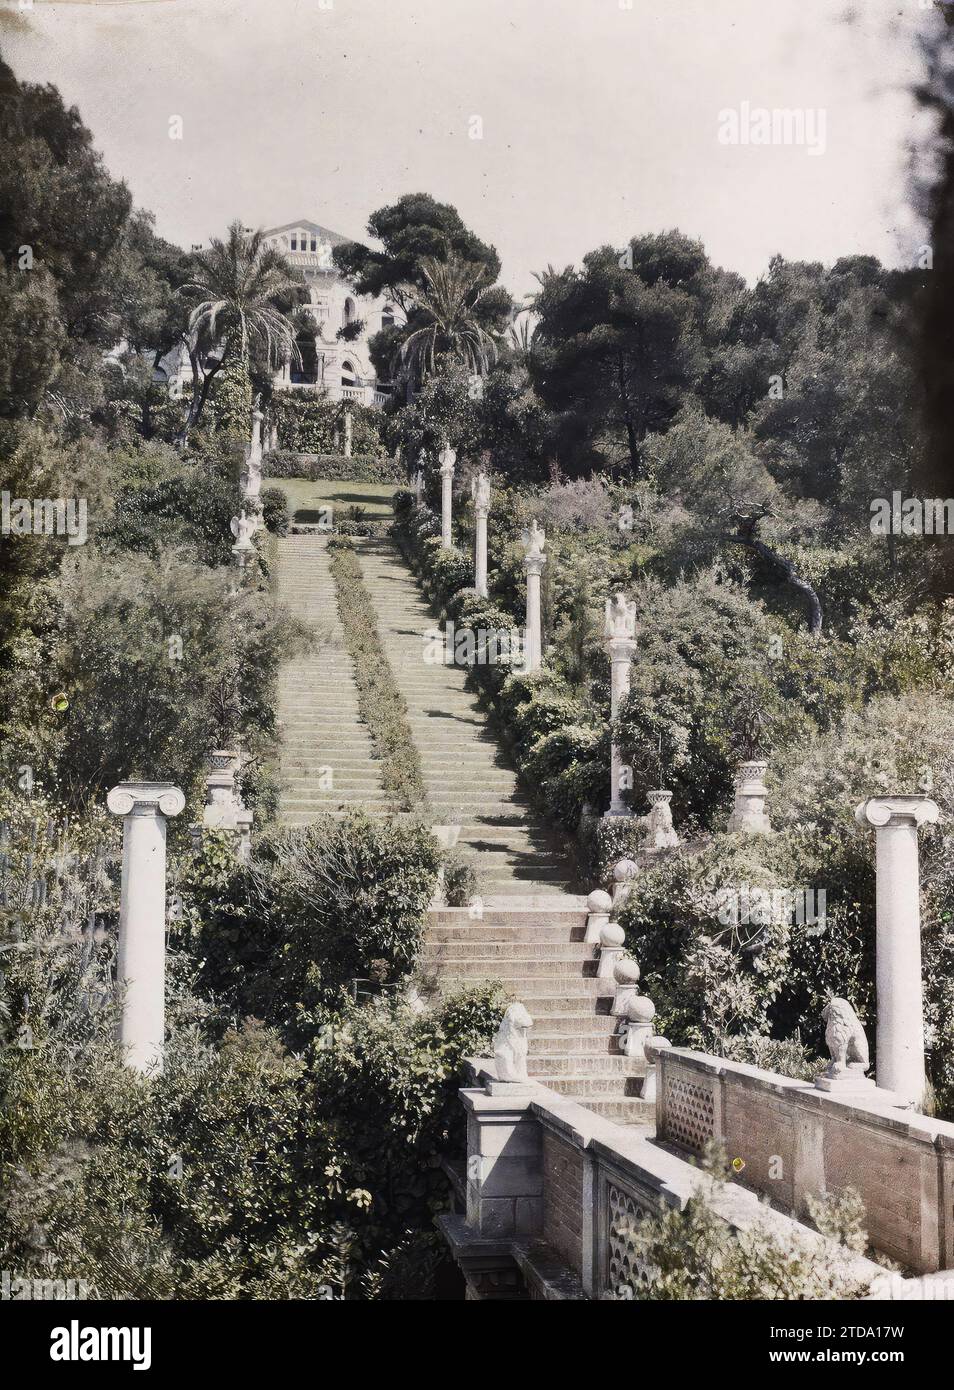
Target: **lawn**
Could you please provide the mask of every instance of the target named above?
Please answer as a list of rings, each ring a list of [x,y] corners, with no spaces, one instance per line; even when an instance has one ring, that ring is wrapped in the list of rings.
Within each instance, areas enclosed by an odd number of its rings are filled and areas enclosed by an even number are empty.
[[[322,508],[332,507],[338,519],[345,519],[351,506],[364,507],[366,520],[390,519],[392,515],[391,501],[396,488],[394,483],[369,483],[349,481],[314,481],[290,478],[263,478],[263,486],[277,486],[285,492],[294,521],[304,524],[317,524],[323,519]]]

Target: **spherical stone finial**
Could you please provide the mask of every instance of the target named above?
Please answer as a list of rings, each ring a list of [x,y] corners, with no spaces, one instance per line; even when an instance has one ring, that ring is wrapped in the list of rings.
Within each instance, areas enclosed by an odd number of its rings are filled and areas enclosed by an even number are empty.
[[[654,1017],[656,1012],[653,1002],[646,996],[635,995],[627,1002],[626,1017],[632,1023],[649,1024]]]
[[[603,948],[615,948],[622,947],[625,941],[625,931],[618,923],[610,922],[602,927],[600,935],[600,943]]]
[[[610,912],[612,905],[612,900],[609,894],[603,890],[599,889],[595,889],[587,896],[587,909],[589,913]]]
[[[615,882],[620,883],[631,882],[636,876],[638,872],[638,866],[632,859],[626,858],[622,858],[615,865],[613,869],[613,877]]]
[[[634,986],[638,981],[641,973],[637,962],[631,957],[624,956],[618,960],[614,968],[614,978],[616,983],[621,986]]]

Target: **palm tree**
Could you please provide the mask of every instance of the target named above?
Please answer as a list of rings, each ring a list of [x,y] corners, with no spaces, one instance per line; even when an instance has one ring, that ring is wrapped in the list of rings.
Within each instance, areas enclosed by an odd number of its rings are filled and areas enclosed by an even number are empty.
[[[475,376],[484,376],[497,357],[497,346],[494,336],[483,325],[480,306],[492,286],[485,283],[488,273],[485,266],[455,258],[444,261],[426,257],[421,263],[425,286],[414,290],[409,322],[420,324],[404,341],[395,355],[409,371],[409,378],[418,380],[435,371],[438,358],[451,357],[461,363]]]
[[[253,345],[273,364],[293,357],[297,351],[292,313],[281,306],[303,282],[281,253],[263,243],[263,231],[248,232],[238,220],[230,225],[226,240],[213,239],[208,249],[194,254],[195,277],[180,288],[182,294],[197,301],[190,310],[187,327],[183,335],[193,369],[193,394],[182,437],[198,422],[214,376],[229,359],[236,359],[247,374]]]

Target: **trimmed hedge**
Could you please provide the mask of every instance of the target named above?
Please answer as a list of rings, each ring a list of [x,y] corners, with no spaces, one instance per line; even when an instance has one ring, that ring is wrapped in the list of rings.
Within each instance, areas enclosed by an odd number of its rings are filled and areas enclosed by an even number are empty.
[[[404,469],[398,461],[386,455],[359,454],[348,457],[341,454],[322,454],[275,450],[264,454],[263,471],[267,476],[281,478],[300,478],[311,481],[347,481],[377,483],[386,483],[404,481]]]
[[[402,810],[411,810],[427,801],[421,761],[407,718],[407,707],[380,639],[373,602],[365,584],[360,563],[349,538],[332,537],[328,547],[331,568],[337,591],[337,604],[348,651],[353,661],[360,711],[381,761],[382,786],[399,801]]]
[[[332,401],[320,396],[281,391],[273,395],[271,405],[277,427],[279,444],[284,450],[323,454],[338,454],[343,446],[346,415],[351,417],[353,452],[358,455],[378,456],[387,453],[382,440],[383,417],[381,411],[352,400]]]

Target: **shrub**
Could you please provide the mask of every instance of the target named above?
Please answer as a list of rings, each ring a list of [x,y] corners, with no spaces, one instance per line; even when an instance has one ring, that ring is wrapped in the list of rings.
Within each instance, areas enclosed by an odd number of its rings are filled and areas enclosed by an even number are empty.
[[[239,508],[239,491],[233,483],[204,469],[193,468],[176,477],[124,490],[117,495],[114,515],[99,535],[104,548],[138,550],[157,557],[171,546],[190,547],[202,564],[211,566],[228,564],[231,560],[230,548],[234,541],[229,524]]]
[[[267,529],[275,535],[284,536],[288,533],[290,522],[290,514],[286,497],[282,489],[275,487],[269,487],[262,490],[261,495],[263,510],[262,514],[264,523]]]
[[[448,907],[466,907],[478,893],[478,882],[476,873],[472,865],[452,852],[445,855],[444,874],[444,894]]]
[[[784,1234],[764,1219],[737,1230],[718,1210],[727,1191],[729,1172],[724,1153],[709,1151],[697,1188],[682,1208],[668,1207],[633,1221],[630,1235],[648,1279],[615,1291],[617,1298],[636,1301],[695,1300],[842,1300],[862,1298],[870,1284],[852,1259],[863,1252],[867,1242],[862,1202],[853,1188],[811,1199],[810,1211],[818,1230],[829,1239],[823,1243],[811,1231],[794,1228]]]
[[[377,755],[381,760],[382,786],[396,797],[402,809],[409,810],[426,799],[421,760],[408,722],[406,701],[400,692],[378,631],[375,607],[365,584],[359,560],[349,540],[332,539],[329,543],[330,568],[336,584],[338,609],[349,654],[353,661],[361,715],[368,728]]]
[[[343,456],[346,414],[352,418],[352,454],[373,459],[385,455],[381,432],[383,418],[380,411],[351,400],[336,402],[320,397],[294,392],[281,391],[273,393],[271,405],[277,426],[279,444],[282,450],[298,453]]]
[[[263,470],[267,476],[281,478],[301,478],[313,481],[350,481],[372,483],[395,482],[404,479],[404,470],[397,461],[386,456],[362,455],[321,454],[317,456],[289,451],[271,451],[264,455]]]
[[[440,859],[436,839],[423,826],[372,819],[357,813],[347,818],[324,816],[307,828],[277,832],[257,840],[253,865],[246,868],[223,856],[214,840],[206,840],[194,863],[184,871],[181,891],[194,908],[185,931],[198,933],[197,947],[205,963],[202,983],[228,1000],[239,1013],[251,1013],[283,1028],[291,1046],[311,1035],[311,1011],[340,1000],[341,990],[357,979],[394,982],[410,971],[417,953]]]

